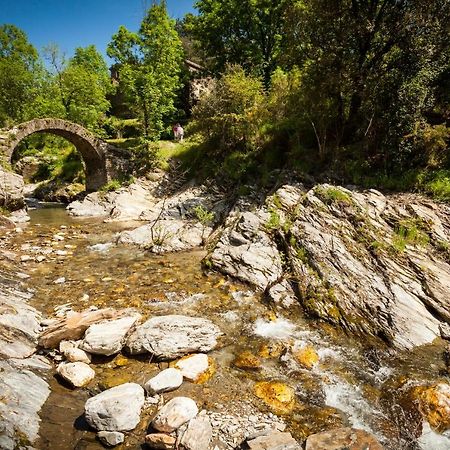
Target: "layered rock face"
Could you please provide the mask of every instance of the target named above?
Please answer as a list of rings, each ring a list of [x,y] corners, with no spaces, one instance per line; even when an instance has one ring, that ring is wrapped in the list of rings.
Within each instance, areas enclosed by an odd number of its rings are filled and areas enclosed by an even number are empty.
[[[283,185],[261,205],[254,205],[250,213],[248,206],[237,204],[227,220],[223,231],[207,262],[214,268],[259,287],[282,304],[284,300],[296,297],[310,315],[343,327],[352,332],[380,337],[399,348],[409,348],[434,341],[450,318],[450,231],[449,206],[438,205],[419,196],[409,195],[386,196],[375,190],[361,192],[324,184],[309,190],[299,185]]]
[[[22,176],[16,174],[11,172],[5,171],[0,165],[0,207],[13,211],[18,210],[24,208],[25,204],[23,192],[24,186],[24,182]]]

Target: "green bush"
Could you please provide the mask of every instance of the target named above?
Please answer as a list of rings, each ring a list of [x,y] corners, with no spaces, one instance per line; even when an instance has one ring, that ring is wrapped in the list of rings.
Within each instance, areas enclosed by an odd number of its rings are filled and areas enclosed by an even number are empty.
[[[246,151],[252,149],[259,130],[260,122],[258,115],[260,106],[264,98],[263,91],[263,85],[260,79],[247,75],[240,66],[230,66],[222,77],[216,81],[211,91],[203,96],[200,101],[193,109],[193,121],[192,130],[201,133],[209,142],[214,142],[217,147],[216,153],[228,152],[235,149]]]

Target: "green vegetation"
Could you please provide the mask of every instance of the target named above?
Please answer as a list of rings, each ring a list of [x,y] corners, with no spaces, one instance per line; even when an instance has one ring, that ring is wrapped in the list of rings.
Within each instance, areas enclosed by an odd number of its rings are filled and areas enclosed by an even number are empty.
[[[192,211],[197,219],[204,227],[208,226],[212,224],[215,218],[215,214],[213,211],[209,211],[202,206],[203,205],[199,205],[195,207],[194,207]]]
[[[182,56],[182,45],[179,37],[175,29],[175,21],[170,19],[167,13],[166,4],[163,0],[160,4],[154,2],[145,15],[138,33],[129,32],[123,25],[119,28],[108,47],[108,55],[116,61],[116,65],[119,75],[119,88],[125,97],[131,111],[138,116],[142,124],[144,137],[151,139],[158,139],[163,131],[165,123],[175,112],[175,100],[179,87]]]
[[[323,202],[329,205],[336,203],[343,205],[350,205],[352,202],[351,197],[345,192],[337,188],[331,187],[326,189],[324,188],[317,188],[316,193]]]
[[[201,180],[215,177],[239,190],[242,185],[256,183],[268,187],[274,184],[280,169],[289,168],[319,178],[371,187],[398,190],[419,190],[443,201],[450,201],[450,53],[447,41],[450,6],[449,0],[375,0],[368,2],[357,0],[330,1],[326,0],[196,0],[198,15],[189,14],[177,23],[168,17],[165,0],[151,2],[136,33],[121,26],[111,39],[107,52],[114,61],[112,83],[104,59],[93,46],[77,49],[71,58],[65,58],[54,45],[44,51],[45,64],[24,33],[13,25],[2,25],[0,32],[0,127],[7,127],[34,117],[53,116],[76,121],[119,146],[129,147],[144,172],[155,167],[169,168],[173,159],[180,161],[182,169]],[[349,199],[338,189],[321,195],[327,204],[349,205]],[[189,139],[182,143],[171,143],[172,125],[181,121]],[[189,85],[195,78],[202,78],[206,87],[195,101],[189,98]],[[185,57],[198,63],[197,72],[190,73],[182,63]]]
[[[430,239],[426,231],[427,229],[426,225],[422,220],[410,219],[408,220],[400,221],[395,228],[395,232],[392,243],[394,249],[399,252],[403,252],[408,245],[421,247],[429,245]]]

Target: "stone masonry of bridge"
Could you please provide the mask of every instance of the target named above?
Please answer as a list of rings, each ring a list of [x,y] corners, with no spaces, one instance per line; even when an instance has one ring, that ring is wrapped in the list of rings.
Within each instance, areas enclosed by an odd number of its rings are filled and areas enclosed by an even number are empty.
[[[90,192],[98,190],[110,180],[119,178],[130,172],[130,155],[128,151],[115,147],[100,139],[80,125],[60,119],[51,118],[32,120],[13,127],[13,128],[0,130],[0,154],[5,161],[9,163],[18,144],[25,138],[35,133],[48,133],[63,137],[75,146],[80,153],[84,162],[86,178],[86,190]]]

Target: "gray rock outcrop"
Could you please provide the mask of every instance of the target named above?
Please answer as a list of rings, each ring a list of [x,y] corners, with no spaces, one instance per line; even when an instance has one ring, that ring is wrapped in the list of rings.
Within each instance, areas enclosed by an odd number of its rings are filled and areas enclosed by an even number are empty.
[[[25,207],[25,202],[23,193],[24,187],[24,182],[22,177],[12,172],[7,171],[0,166],[0,207],[13,211],[14,210],[18,210]]]
[[[252,212],[240,212],[245,209],[237,204],[227,221],[217,244],[208,257],[212,267],[254,285],[267,292],[272,299],[288,308],[295,296],[309,315],[325,320],[355,333],[377,336],[399,348],[407,348],[432,342],[440,334],[439,325],[450,321],[450,269],[448,249],[450,245],[450,208],[445,205],[438,205],[422,197],[413,195],[386,196],[375,190],[359,191],[323,184],[308,190],[301,185],[285,184],[267,199],[265,205],[254,208]]]

